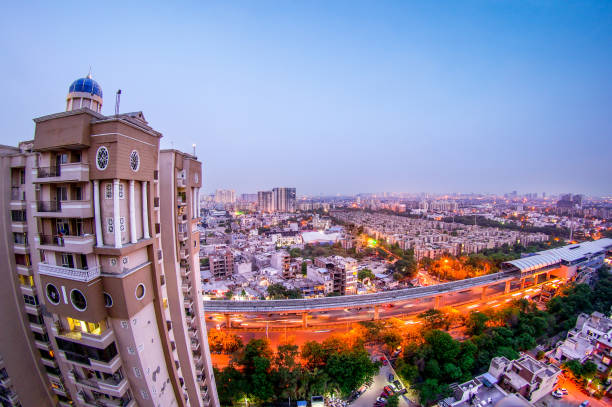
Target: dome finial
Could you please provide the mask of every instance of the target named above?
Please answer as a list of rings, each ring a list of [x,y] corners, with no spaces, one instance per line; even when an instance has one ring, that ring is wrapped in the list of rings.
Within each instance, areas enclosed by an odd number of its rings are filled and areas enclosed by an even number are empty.
[[[91,66],[90,64],[89,71],[87,77],[88,79],[92,79],[91,70]]]

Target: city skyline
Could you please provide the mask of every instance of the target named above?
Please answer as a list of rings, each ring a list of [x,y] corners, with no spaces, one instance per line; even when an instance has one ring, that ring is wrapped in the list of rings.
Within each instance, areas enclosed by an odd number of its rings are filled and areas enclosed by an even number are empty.
[[[121,15],[131,15],[130,24],[116,16],[117,5],[92,4],[82,7],[41,5],[10,5],[2,17],[3,48],[11,62],[0,68],[4,97],[1,144],[15,145],[15,140],[33,138],[33,117],[63,108],[54,95],[64,94],[72,80],[91,71],[108,96],[102,114],[113,114],[115,90],[122,89],[121,111],[141,110],[164,135],[162,147],[190,151],[193,142],[209,183],[203,187],[206,194],[223,187],[252,192],[274,185],[293,185],[304,194],[352,194],[366,190],[498,192],[513,190],[610,194],[608,176],[612,171],[612,163],[607,156],[611,126],[609,117],[611,87],[612,7],[601,3],[521,3],[405,4],[389,2],[375,7],[363,3],[309,4],[244,3],[196,5],[180,10],[121,5]],[[74,35],[90,30],[91,21],[82,15],[94,16],[102,31],[100,35]]]

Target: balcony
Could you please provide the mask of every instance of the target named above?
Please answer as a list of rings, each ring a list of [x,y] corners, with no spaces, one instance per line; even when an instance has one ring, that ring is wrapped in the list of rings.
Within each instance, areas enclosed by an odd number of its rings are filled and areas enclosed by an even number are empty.
[[[116,354],[110,361],[106,362],[93,359],[90,359],[90,365],[92,369],[98,370],[107,373],[114,373],[118,370],[121,365],[121,360],[119,354]]]
[[[14,186],[12,187],[11,188],[11,208],[14,209],[21,209],[24,207],[25,201],[25,187],[23,186]]]
[[[181,277],[185,278],[189,276],[190,274],[190,270],[185,267],[180,267],[180,273]]]
[[[177,205],[179,206],[183,206],[187,204],[185,199],[181,197],[178,197],[177,200]]]
[[[88,282],[100,276],[101,269],[99,266],[91,267],[87,269],[82,269],[66,267],[44,263],[38,263],[38,270],[40,274],[84,282]]]
[[[178,235],[179,241],[183,241],[187,240],[188,236],[187,232],[183,232],[179,231]]]
[[[182,259],[187,259],[189,254],[188,250],[186,249],[180,249],[179,252],[179,258]]]
[[[69,163],[48,167],[39,167],[37,170],[36,176],[34,180],[35,183],[49,183],[72,182],[85,182],[89,181],[89,165],[84,163]]]
[[[39,314],[41,310],[39,305],[27,304],[26,302],[25,307],[25,309],[27,313],[38,315]]]
[[[32,322],[29,323],[30,329],[32,331],[40,334],[44,334],[46,333],[46,329],[44,324],[40,324]]]
[[[30,285],[20,285],[20,290],[23,295],[33,296],[36,294],[34,290],[34,287]]]
[[[128,388],[128,382],[126,378],[116,379],[110,377],[106,379],[90,378],[82,378],[70,372],[70,378],[76,383],[99,392],[116,397],[120,397],[124,395]]]
[[[32,267],[27,265],[20,264],[16,264],[16,269],[18,274],[28,276],[32,276]]]
[[[7,377],[0,378],[0,385],[1,385],[7,388],[11,386],[11,380],[9,376],[5,376]]]
[[[88,254],[93,252],[94,244],[94,235],[65,235],[61,236],[55,235],[39,235],[39,241],[40,249],[45,249],[63,252]]]
[[[186,185],[185,179],[179,176],[177,176],[177,179],[176,184],[178,188],[184,188]]]
[[[58,368],[58,365],[55,359],[40,358],[41,362],[46,366],[53,368]]]
[[[194,353],[195,352],[199,351],[200,347],[200,343],[197,341],[191,341],[191,349]]]
[[[184,293],[189,293],[191,291],[192,285],[189,283],[183,283],[181,287],[182,287],[183,294]]]
[[[25,242],[21,243],[16,243],[16,241],[13,245],[13,249],[15,254],[27,254],[29,245]]]
[[[52,213],[54,217],[61,213],[61,217],[74,218],[88,218],[93,217],[93,211],[92,202],[88,200],[63,200],[61,201],[56,200],[52,201],[37,201],[36,210],[33,216],[40,217],[49,217]]]
[[[38,348],[41,349],[48,351],[52,350],[52,349],[49,342],[45,342],[37,340],[35,340],[35,343]]]
[[[40,212],[61,212],[61,202],[63,201],[55,200],[53,201],[37,201],[37,211]]]

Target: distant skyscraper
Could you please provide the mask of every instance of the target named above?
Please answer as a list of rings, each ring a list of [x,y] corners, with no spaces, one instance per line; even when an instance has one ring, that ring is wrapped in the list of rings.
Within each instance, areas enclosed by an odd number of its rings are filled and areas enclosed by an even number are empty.
[[[279,212],[294,212],[296,208],[296,188],[276,187],[278,188],[273,188],[273,207],[274,211]]]
[[[272,191],[258,191],[257,195],[258,209],[261,212],[271,212],[274,210],[273,201],[273,195]]]

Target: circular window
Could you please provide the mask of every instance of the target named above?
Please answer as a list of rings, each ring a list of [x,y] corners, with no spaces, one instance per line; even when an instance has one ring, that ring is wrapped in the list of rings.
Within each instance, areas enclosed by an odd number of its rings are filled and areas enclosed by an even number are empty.
[[[139,153],[135,150],[133,150],[130,155],[130,168],[135,172],[139,170],[140,161],[139,157]]]
[[[60,295],[58,290],[57,287],[52,284],[47,284],[46,287],[46,294],[47,298],[51,303],[55,305],[59,304],[60,300]]]
[[[117,264],[117,259],[115,258],[111,258],[110,261],[110,265],[112,266],[116,266]]]
[[[113,303],[112,297],[108,293],[104,292],[103,295],[104,299],[105,307],[109,308],[112,307]]]
[[[144,298],[146,290],[144,284],[140,283],[136,288],[135,293],[137,299],[140,300]]]
[[[72,304],[76,309],[80,311],[84,311],[87,307],[87,302],[84,295],[83,296],[82,292],[77,289],[73,289],[71,292],[70,296]]]
[[[96,165],[99,170],[104,170],[107,168],[109,161],[109,153],[107,148],[103,146],[102,146],[98,148],[96,155]]]

